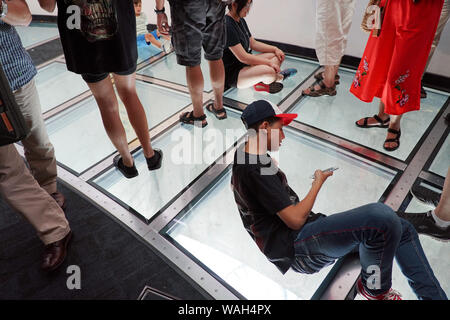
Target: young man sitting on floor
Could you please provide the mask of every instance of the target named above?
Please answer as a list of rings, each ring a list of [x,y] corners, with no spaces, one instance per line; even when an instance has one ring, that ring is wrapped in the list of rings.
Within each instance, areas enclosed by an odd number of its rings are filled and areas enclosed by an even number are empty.
[[[286,273],[291,267],[296,272],[310,274],[315,273],[356,249],[359,251],[362,271],[357,283],[358,293],[368,300],[401,300],[401,295],[391,288],[393,261],[395,257],[403,273],[408,279],[411,287],[419,299],[447,299],[425,256],[414,227],[407,221],[398,217],[392,209],[381,203],[374,203],[328,216],[311,212],[316,198],[325,181],[333,174],[317,170],[310,191],[301,201],[297,195],[289,186],[285,175],[272,160],[268,152],[278,150],[284,138],[283,126],[287,125],[298,115],[292,114],[282,114],[278,108],[267,101],[259,100],[247,106],[242,115],[242,119],[248,130],[248,140],[237,149],[233,165],[231,182],[236,202],[245,228],[261,250],[271,262],[275,264],[282,273]],[[371,282],[374,266],[379,270],[379,281]]]

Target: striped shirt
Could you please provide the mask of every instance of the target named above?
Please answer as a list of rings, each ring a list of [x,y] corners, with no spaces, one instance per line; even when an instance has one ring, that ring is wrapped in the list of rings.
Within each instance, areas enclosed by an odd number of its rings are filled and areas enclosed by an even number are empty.
[[[16,29],[12,26],[0,20],[0,62],[11,87],[12,91],[19,89],[31,81],[37,73],[36,69],[31,58],[24,48]]]

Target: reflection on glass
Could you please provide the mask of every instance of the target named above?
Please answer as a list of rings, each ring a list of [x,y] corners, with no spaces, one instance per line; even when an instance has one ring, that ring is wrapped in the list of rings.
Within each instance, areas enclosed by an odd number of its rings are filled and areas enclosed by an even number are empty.
[[[145,46],[138,46],[138,57],[137,64],[144,62],[144,61],[149,59],[154,56],[159,54],[163,51],[158,48],[152,45],[149,45]]]
[[[171,53],[171,54],[139,71],[138,70],[138,74],[147,76],[171,82],[182,85],[187,86],[186,77],[186,71],[184,66],[178,65],[175,53]],[[208,92],[212,90],[208,63],[205,59],[202,58],[201,67],[204,79],[204,91]]]
[[[450,164],[450,137],[447,137],[444,143],[441,147],[439,151],[431,165],[429,171],[437,174],[443,177],[446,177]]]
[[[39,70],[35,78],[37,87],[42,107],[42,114],[81,94],[90,89],[80,75],[74,73],[67,70],[66,65],[59,63],[53,63]]]
[[[191,254],[247,299],[310,299],[316,291],[332,267],[328,267],[313,275],[304,275],[296,273],[291,270],[283,276],[273,264],[268,261],[255,244],[244,228],[230,187],[231,172],[229,168],[227,173],[217,182],[191,207],[184,212],[169,225],[167,234]],[[341,167],[326,183],[316,201],[313,211],[330,215],[378,200],[392,181],[395,173],[380,166],[374,166],[359,158],[339,151],[311,138],[286,130],[286,137],[279,153],[271,156],[279,159],[280,168],[285,172],[290,185],[302,199],[309,190],[312,181],[310,177],[315,170],[336,166]]]
[[[133,209],[140,215],[149,221],[152,217],[205,170],[210,165],[216,160],[239,138],[245,133],[239,114],[229,109],[227,109],[228,119],[224,120],[217,120],[213,115],[207,118],[208,126],[202,129],[188,125],[178,125],[152,142],[153,147],[161,149],[164,154],[162,167],[155,171],[149,171],[144,157],[141,150],[134,155],[135,161],[139,174],[138,178],[126,179],[114,168],[108,171],[94,181],[100,187]]]
[[[298,70],[297,74],[291,78],[283,82],[284,87],[283,90],[276,94],[271,94],[264,92],[256,92],[253,88],[243,89],[232,88],[225,93],[225,97],[247,104],[257,100],[264,99],[272,102],[278,104],[294,90],[298,85],[309,77],[313,71],[320,67],[317,63],[303,59],[287,56],[286,57],[285,62],[282,64],[281,69],[294,68]]]
[[[22,41],[22,45],[26,48],[33,45],[46,40],[59,36],[59,32],[57,28],[56,24],[44,23],[31,23],[29,27],[17,26],[15,27]]]
[[[113,153],[115,150],[108,137],[103,126],[99,110],[94,98],[90,97],[47,121],[47,127],[51,140],[55,147],[57,160],[74,171],[80,173]],[[146,113],[150,129],[190,104],[190,100],[187,95],[153,85],[137,81],[136,85],[138,94]],[[136,135],[128,119],[126,110],[119,98],[119,111],[127,136],[129,142],[135,139]]]
[[[434,239],[426,235],[420,234],[419,237],[422,247],[435,275],[444,291],[446,292],[447,296],[450,296],[450,274],[448,271],[450,260],[450,248],[449,244]],[[405,300],[417,300],[416,296],[410,287],[405,276],[401,272],[397,263],[394,263],[392,279],[392,287],[400,292]],[[408,207],[405,211],[414,213],[421,212],[426,212],[434,208],[420,202],[415,198],[413,197]],[[422,185],[437,192],[441,193],[443,191],[422,183]]]
[[[365,129],[359,128],[354,124],[359,119],[377,114],[379,105],[379,99],[374,99],[373,103],[366,103],[359,100],[349,92],[350,87],[355,73],[340,69],[339,73],[341,78],[340,84],[337,89],[338,93],[336,96],[308,97],[303,98],[291,111],[299,114],[297,120],[303,123],[308,124],[323,130],[364,145],[402,160],[406,160],[448,98],[447,94],[440,93],[436,91],[428,91],[428,97],[421,100],[421,110],[419,111],[406,113],[402,118],[401,127],[402,132],[400,148],[393,152],[388,152],[383,149],[383,144],[387,134],[387,129],[377,128]]]

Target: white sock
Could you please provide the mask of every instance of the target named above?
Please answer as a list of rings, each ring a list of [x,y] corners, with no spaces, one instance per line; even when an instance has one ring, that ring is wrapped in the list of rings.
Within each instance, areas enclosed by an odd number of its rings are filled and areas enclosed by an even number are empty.
[[[431,214],[433,218],[434,219],[437,226],[444,229],[450,227],[450,221],[447,221],[443,220],[436,216],[435,211],[436,210],[431,210]]]

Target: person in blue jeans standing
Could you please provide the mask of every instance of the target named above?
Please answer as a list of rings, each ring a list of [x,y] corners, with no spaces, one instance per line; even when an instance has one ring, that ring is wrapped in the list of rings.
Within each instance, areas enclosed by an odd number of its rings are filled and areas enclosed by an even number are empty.
[[[334,173],[317,170],[310,191],[301,202],[297,195],[289,186],[285,175],[266,152],[278,150],[284,138],[283,126],[288,124],[298,115],[294,114],[282,114],[278,107],[264,100],[258,100],[247,106],[242,115],[242,119],[248,131],[247,141],[237,148],[233,165],[231,183],[236,203],[245,228],[263,253],[284,275],[290,268],[299,273],[312,274],[333,263],[338,259],[355,250],[359,251],[362,271],[357,283],[357,293],[369,300],[401,300],[401,294],[391,288],[393,260],[395,256],[403,274],[407,277],[411,287],[419,299],[447,300],[447,296],[437,280],[420,244],[417,233],[409,222],[397,216],[392,209],[381,203],[374,203],[329,216],[313,213],[312,209],[317,195],[325,182]]]

